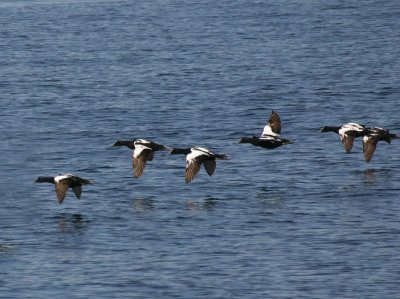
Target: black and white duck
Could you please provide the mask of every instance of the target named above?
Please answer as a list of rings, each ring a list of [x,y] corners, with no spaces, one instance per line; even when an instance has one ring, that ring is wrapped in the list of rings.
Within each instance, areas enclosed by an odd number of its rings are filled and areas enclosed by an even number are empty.
[[[224,154],[217,154],[211,151],[206,148],[197,146],[190,148],[173,148],[170,152],[170,154],[182,154],[186,155],[185,183],[190,183],[198,173],[203,164],[206,171],[210,177],[214,174],[216,167],[216,160],[228,160],[229,158]]]
[[[142,174],[147,162],[148,161],[152,161],[154,157],[154,152],[162,150],[170,150],[170,148],[166,146],[159,144],[153,142],[145,139],[136,139],[134,140],[129,140],[127,141],[123,140],[119,140],[115,142],[113,146],[126,146],[133,150],[132,158],[133,172],[133,176],[138,179]]]
[[[280,138],[281,128],[281,121],[280,117],[277,112],[272,110],[270,117],[267,123],[264,128],[262,133],[260,137],[255,136],[249,137],[244,137],[240,138],[238,143],[249,143],[253,145],[269,149],[273,149],[281,146],[285,144],[291,144],[295,142],[288,139]]]
[[[63,202],[66,196],[68,188],[71,188],[78,199],[80,199],[82,192],[82,186],[88,184],[94,184],[91,180],[84,179],[75,175],[71,174],[60,174],[56,176],[40,176],[36,179],[35,183],[50,183],[55,185],[55,189],[57,197],[59,204]]]
[[[320,129],[320,132],[333,132],[339,135],[342,143],[347,153],[348,153],[352,150],[355,137],[356,138],[365,136],[368,132],[368,131],[365,126],[357,123],[347,123],[340,126],[325,126]]]

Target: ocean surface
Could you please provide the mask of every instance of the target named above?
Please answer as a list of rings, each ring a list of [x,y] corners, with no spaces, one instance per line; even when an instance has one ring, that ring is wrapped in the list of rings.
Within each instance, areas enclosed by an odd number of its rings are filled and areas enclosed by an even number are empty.
[[[110,0],[1,0],[0,9],[0,298],[380,298],[400,298],[400,140],[393,140],[391,146],[381,141],[371,163],[363,160],[361,140],[357,139],[352,153],[346,154],[336,133],[318,133],[321,126],[357,122],[370,126],[382,126],[400,134],[400,3],[396,0],[341,1],[281,0],[229,0],[214,1],[140,0],[136,1]],[[146,138],[171,147],[203,146],[229,156],[230,160],[218,162],[215,174],[210,178],[203,168],[191,184],[184,182],[185,157],[158,151],[139,179],[132,178],[131,149],[111,147],[117,139]],[[296,143],[268,150],[237,142],[240,137],[260,134],[273,108],[281,115],[283,128],[281,137],[293,139]],[[62,206],[58,204],[53,185],[33,182],[40,175],[53,176],[66,171],[95,181],[94,185],[84,186],[81,200],[77,200],[70,190]]]

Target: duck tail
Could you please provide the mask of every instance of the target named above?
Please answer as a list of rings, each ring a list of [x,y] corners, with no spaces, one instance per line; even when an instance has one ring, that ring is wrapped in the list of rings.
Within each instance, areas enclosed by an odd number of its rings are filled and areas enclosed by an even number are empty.
[[[283,144],[291,144],[295,143],[295,140],[283,139],[282,138]]]
[[[223,154],[216,154],[215,157],[216,155],[216,159],[223,160],[229,160],[229,157],[227,155]]]
[[[247,137],[241,137],[238,141],[237,143],[251,143],[251,141],[255,138],[253,137],[254,138]]]
[[[94,181],[92,180],[80,178],[81,179],[79,179],[82,184],[94,184]]]

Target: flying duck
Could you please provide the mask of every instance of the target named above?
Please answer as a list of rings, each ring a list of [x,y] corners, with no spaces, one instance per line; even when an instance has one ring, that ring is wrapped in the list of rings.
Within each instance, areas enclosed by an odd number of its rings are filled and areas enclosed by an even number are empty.
[[[68,188],[71,188],[78,199],[80,199],[82,191],[82,186],[88,184],[93,184],[93,182],[71,174],[60,174],[54,177],[50,176],[40,176],[36,179],[35,183],[51,183],[55,185],[55,189],[57,197],[59,204],[60,204],[64,201]]]
[[[367,129],[367,133],[363,138],[363,150],[364,158],[366,162],[370,162],[373,156],[379,141],[384,141],[389,144],[390,144],[392,139],[400,138],[400,136],[395,134],[389,133],[389,130],[382,128],[376,127],[372,127],[374,128],[369,128]]]
[[[295,142],[288,139],[280,138],[279,135],[281,132],[281,121],[278,113],[272,110],[270,117],[267,123],[264,128],[262,133],[260,137],[255,136],[249,137],[241,137],[238,143],[249,143],[253,145],[269,149],[273,149],[281,146],[285,144],[291,144]]]
[[[333,132],[339,135],[345,149],[348,154],[352,149],[355,137],[356,138],[365,136],[368,132],[368,130],[364,127],[366,126],[356,123],[347,123],[340,126],[325,126],[320,129],[320,132]]]
[[[181,149],[183,148],[173,148],[170,152],[170,154],[182,154],[186,155],[186,159],[185,180],[186,183],[190,183],[198,173],[200,169],[202,164],[203,164],[206,171],[210,177],[212,176],[215,171],[216,167],[216,160],[228,160],[229,158],[224,154],[217,154],[205,148],[196,146],[197,147]]]
[[[171,150],[167,147],[144,139],[136,139],[128,141],[120,140],[115,142],[113,146],[126,146],[133,150],[132,160],[133,170],[133,175],[135,178],[139,178],[143,172],[146,165],[147,161],[152,161],[154,157],[154,152],[161,150]]]

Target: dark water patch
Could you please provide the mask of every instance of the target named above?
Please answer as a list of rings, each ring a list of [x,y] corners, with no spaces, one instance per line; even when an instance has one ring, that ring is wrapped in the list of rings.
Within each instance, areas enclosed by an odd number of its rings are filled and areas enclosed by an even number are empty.
[[[15,244],[9,243],[0,243],[0,254],[3,253],[9,253],[15,250]]]
[[[156,201],[153,196],[149,198],[136,198],[132,200],[132,206],[135,212],[139,213],[143,212],[150,211],[154,210],[156,207]]]
[[[65,232],[76,231],[86,229],[90,224],[91,219],[86,219],[83,215],[79,214],[76,214],[68,215],[63,214],[58,217],[60,231]]]

